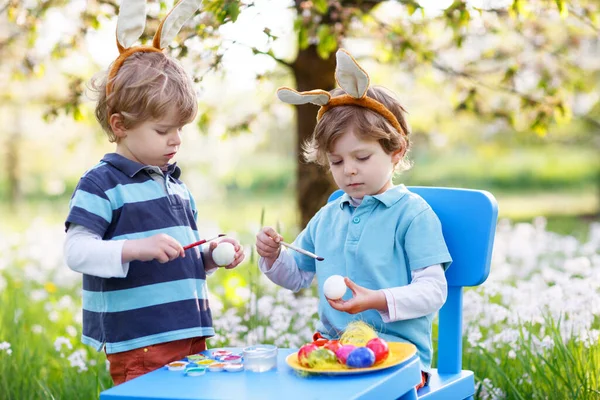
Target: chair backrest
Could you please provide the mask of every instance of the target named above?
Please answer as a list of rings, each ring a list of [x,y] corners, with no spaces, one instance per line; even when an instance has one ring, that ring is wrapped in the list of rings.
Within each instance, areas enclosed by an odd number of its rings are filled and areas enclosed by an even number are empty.
[[[439,314],[438,341],[438,373],[456,374],[462,369],[462,286],[478,286],[487,279],[489,273],[498,212],[496,199],[489,192],[476,190],[434,187],[407,187],[410,191],[419,195],[430,205],[440,220],[444,237],[453,261],[452,266],[445,272],[448,283],[448,297]],[[338,190],[330,196],[329,202],[342,195],[342,191]]]

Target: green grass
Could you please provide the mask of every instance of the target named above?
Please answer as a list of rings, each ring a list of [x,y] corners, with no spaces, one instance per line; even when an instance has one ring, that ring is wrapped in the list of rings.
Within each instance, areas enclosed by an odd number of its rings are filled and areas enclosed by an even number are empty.
[[[498,347],[491,351],[482,347],[469,348],[465,340],[464,367],[473,371],[479,379],[486,378],[494,387],[503,389],[507,399],[517,399],[522,400],[551,398],[556,399],[596,400],[600,398],[600,342],[590,346],[573,339],[565,342],[558,328],[559,322],[547,318],[544,328],[550,340],[545,349],[537,349],[532,339],[539,332],[539,328],[527,324],[521,325],[521,334],[515,343]],[[481,386],[478,398],[486,388]]]
[[[31,301],[30,292],[35,289],[44,290],[44,286],[26,280],[12,279],[6,276],[7,280],[7,289],[0,292],[0,300],[3,308],[0,314],[0,342],[5,341],[11,344],[12,354],[0,350],[0,397],[5,400],[38,399],[88,399],[97,398],[100,392],[112,386],[112,382],[106,369],[105,356],[92,350],[84,350],[88,360],[95,360],[96,366],[88,366],[88,371],[78,372],[78,368],[72,367],[68,357],[74,352],[65,348],[59,353],[54,347],[54,342],[57,337],[64,337],[69,339],[75,349],[81,348],[79,326],[73,322],[74,315],[72,310],[57,311],[55,320],[50,320],[44,304],[56,305],[62,296],[69,296],[77,302],[79,291],[58,290],[53,285],[47,284],[48,298],[41,302]],[[67,333],[68,325],[77,331],[74,337]],[[35,333],[36,326],[41,326],[42,332]],[[23,266],[13,265],[10,268],[20,268]]]

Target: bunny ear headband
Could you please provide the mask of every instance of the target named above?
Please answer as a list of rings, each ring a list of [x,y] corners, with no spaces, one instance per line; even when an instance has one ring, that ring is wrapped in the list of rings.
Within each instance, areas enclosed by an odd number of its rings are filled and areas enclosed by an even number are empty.
[[[370,79],[367,73],[360,66],[352,56],[345,49],[339,49],[336,54],[336,66],[335,77],[338,84],[347,94],[333,97],[326,91],[319,89],[303,92],[299,92],[290,88],[284,87],[278,88],[277,95],[280,100],[289,104],[298,105],[310,103],[321,106],[317,115],[317,121],[320,120],[325,112],[334,107],[345,105],[353,105],[363,107],[371,110],[381,115],[402,135],[406,135],[406,133],[392,112],[387,109],[383,104],[374,99],[367,96],[366,94],[369,87]]]
[[[131,47],[140,37],[144,31],[146,18],[146,0],[123,0],[120,9],[118,17],[116,37],[117,37],[117,46],[120,54],[113,64],[108,76],[108,82],[106,88],[106,94],[109,95],[112,89],[112,81],[127,58],[132,54],[138,52],[161,52],[174,38],[180,30],[183,25],[193,16],[200,6],[202,0],[179,0],[170,12],[161,22],[153,39],[152,46],[139,46]]]

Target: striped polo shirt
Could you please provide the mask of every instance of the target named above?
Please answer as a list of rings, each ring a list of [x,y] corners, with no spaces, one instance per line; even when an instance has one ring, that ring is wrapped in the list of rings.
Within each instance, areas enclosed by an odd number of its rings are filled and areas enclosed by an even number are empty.
[[[187,251],[185,256],[163,264],[156,261],[132,261],[126,278],[104,278],[83,274],[83,342],[100,350],[104,346],[107,353],[117,353],[150,345],[194,337],[214,336],[212,318],[207,296],[206,276],[199,246]],[[140,239],[163,233],[175,238],[182,246],[199,240],[196,222],[197,209],[194,200],[186,186],[179,180],[180,170],[174,163],[165,171],[132,161],[113,152],[104,156],[101,162],[86,172],[81,178],[71,199],[69,215],[66,220],[66,228],[71,223],[84,226],[107,240]],[[152,174],[158,174],[158,179],[153,179]]]

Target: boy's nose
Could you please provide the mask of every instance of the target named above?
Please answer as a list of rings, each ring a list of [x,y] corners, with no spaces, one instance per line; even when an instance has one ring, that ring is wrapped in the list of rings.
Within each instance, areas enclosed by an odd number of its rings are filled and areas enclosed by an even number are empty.
[[[182,141],[181,138],[181,134],[178,132],[175,133],[175,134],[171,136],[169,143],[171,145],[180,145]]]
[[[357,171],[355,166],[353,164],[347,163],[346,162],[344,169],[345,174],[348,175],[355,175]]]

